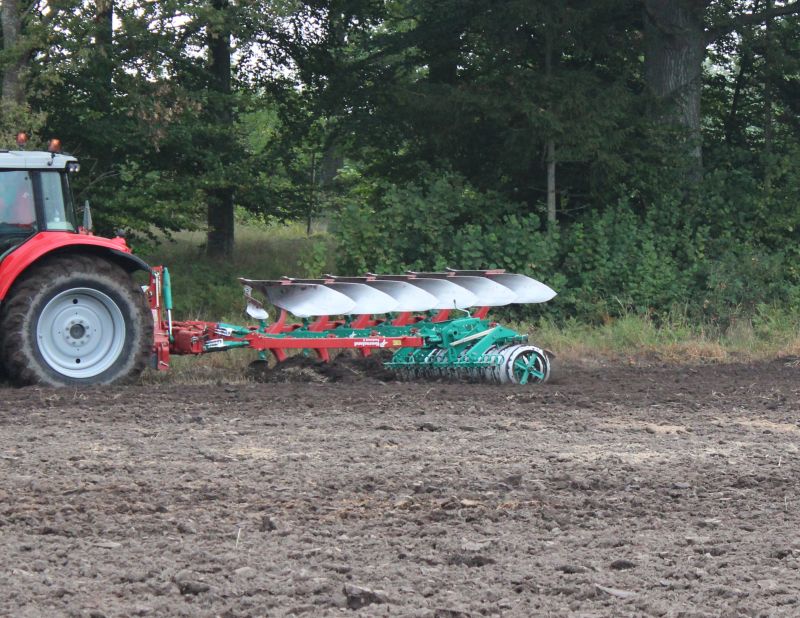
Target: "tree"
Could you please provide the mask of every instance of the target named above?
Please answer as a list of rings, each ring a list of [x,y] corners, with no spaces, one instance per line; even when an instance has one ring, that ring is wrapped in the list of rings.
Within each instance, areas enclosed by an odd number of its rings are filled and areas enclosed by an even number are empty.
[[[208,110],[212,148],[217,148],[227,164],[235,164],[226,155],[230,148],[227,142],[232,136],[234,119],[232,95],[231,56],[231,7],[228,0],[212,0],[213,11],[209,13],[210,18],[207,25],[208,69],[209,83]],[[232,255],[234,244],[234,191],[228,179],[222,178],[219,185],[207,189],[207,254],[213,257],[228,257]]]
[[[3,0],[0,16],[2,20],[3,48],[5,58],[2,83],[2,100],[4,108],[14,105],[20,105],[24,103],[24,90],[22,80],[22,73],[28,61],[28,55],[21,45],[22,31],[22,22],[21,9],[19,5],[19,0]]]
[[[333,34],[324,39],[324,52],[309,57],[324,76],[320,97],[335,120],[331,124],[351,159],[362,162],[368,173],[405,183],[419,174],[420,164],[459,172],[481,191],[499,190],[515,203],[525,203],[527,211],[544,215],[549,197],[551,217],[556,196],[560,199],[566,221],[587,202],[618,200],[621,183],[636,184],[630,172],[659,155],[643,155],[648,128],[636,90],[639,79],[638,5],[627,0],[550,2],[467,0],[399,0],[387,4],[384,14],[371,13],[372,5],[365,2],[364,13],[349,22],[345,45],[337,45]],[[331,18],[323,23],[331,30],[341,27],[341,20]],[[558,144],[559,187],[553,180]]]
[[[0,21],[2,21],[2,53],[0,53],[0,71],[2,75],[2,93],[0,97],[0,144],[10,146],[14,135],[19,131],[35,132],[41,128],[45,119],[44,111],[33,112],[29,106],[29,70],[34,55],[42,43],[42,33],[53,19],[64,9],[58,2],[45,16],[41,12],[41,1],[0,0]]]
[[[114,50],[114,30],[113,26],[115,5],[114,0],[98,0],[95,4],[94,25],[94,42],[91,55],[91,66],[95,83],[94,108],[99,118],[106,123],[115,120],[114,107],[114,71],[115,67]],[[97,155],[100,169],[107,172],[113,163],[112,158],[115,144],[107,141],[99,144]]]
[[[700,177],[702,168],[701,131],[701,99],[703,68],[707,46],[728,33],[753,24],[761,24],[777,17],[800,13],[800,2],[791,2],[782,6],[775,6],[747,11],[745,7],[753,3],[736,2],[735,12],[725,3],[708,0],[643,0],[644,9],[645,59],[645,78],[650,91],[666,110],[666,119],[684,130],[688,143],[687,154],[688,158],[689,178],[696,180]]]

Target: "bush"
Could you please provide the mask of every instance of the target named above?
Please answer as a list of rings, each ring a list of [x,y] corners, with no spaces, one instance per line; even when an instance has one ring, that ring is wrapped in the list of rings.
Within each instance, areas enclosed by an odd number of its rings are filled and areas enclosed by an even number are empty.
[[[515,318],[544,317],[561,321],[572,318],[591,323],[604,323],[623,316],[640,315],[659,323],[678,313],[698,322],[711,323],[723,329],[740,318],[755,315],[758,305],[769,302],[786,308],[800,300],[800,283],[794,259],[797,250],[792,244],[785,250],[771,252],[763,242],[736,240],[753,232],[754,218],[729,217],[731,195],[726,195],[716,174],[691,198],[670,194],[644,209],[623,200],[602,210],[591,210],[563,229],[545,230],[538,215],[492,191],[478,192],[456,173],[427,170],[414,182],[396,185],[384,181],[371,183],[361,179],[351,188],[351,200],[335,217],[332,229],[338,243],[338,271],[351,273],[441,270],[448,266],[470,269],[499,268],[532,276],[555,288],[560,295],[543,307],[509,309]],[[743,198],[753,210],[752,180],[735,173],[731,181],[750,196]],[[716,207],[728,222],[717,221],[712,213]]]
[[[478,230],[496,234],[488,241],[496,243],[504,226],[518,224],[517,220],[502,215],[520,210],[520,205],[507,203],[495,192],[476,192],[458,174],[448,173],[436,174],[428,170],[418,181],[399,185],[383,182],[362,186],[352,194],[353,199],[337,213],[332,226],[339,243],[339,265],[342,272],[421,270],[439,270],[464,259],[462,267],[490,267],[493,261],[480,246]],[[500,221],[491,230],[487,229],[492,221]],[[538,219],[533,218],[533,227],[538,228]],[[509,255],[508,250],[494,255]]]

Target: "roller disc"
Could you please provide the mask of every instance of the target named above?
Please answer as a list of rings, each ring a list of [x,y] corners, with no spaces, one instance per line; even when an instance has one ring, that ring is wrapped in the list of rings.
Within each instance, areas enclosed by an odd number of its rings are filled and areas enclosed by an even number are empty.
[[[493,365],[495,364],[485,367],[480,370],[480,377],[483,381],[490,382],[500,382],[499,371],[499,365]],[[484,356],[490,357],[500,355],[497,346],[492,346],[485,352]]]
[[[520,344],[499,349],[502,359],[502,363],[497,369],[496,374],[500,382],[505,384],[510,383],[516,384],[543,383],[548,380],[550,373],[550,364],[547,354],[541,349],[530,345]]]

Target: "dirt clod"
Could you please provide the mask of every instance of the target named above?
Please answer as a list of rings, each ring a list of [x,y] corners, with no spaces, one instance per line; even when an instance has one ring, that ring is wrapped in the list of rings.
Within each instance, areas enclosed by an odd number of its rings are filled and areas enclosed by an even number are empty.
[[[182,570],[174,575],[173,580],[178,587],[182,595],[196,595],[210,590],[210,586],[206,583],[199,580],[196,574],[188,570]]]
[[[293,383],[325,383],[329,382],[350,384],[359,383],[382,383],[398,381],[397,374],[386,368],[383,363],[391,358],[391,353],[383,351],[364,356],[342,351],[329,362],[324,362],[316,357],[300,355],[293,356],[271,367],[265,361],[256,361],[249,366],[248,375],[257,382],[272,383],[288,382]]]
[[[564,564],[556,567],[557,570],[566,574],[578,574],[586,572],[586,568],[582,566],[573,564]]]
[[[384,604],[389,602],[385,592],[351,584],[345,584],[343,590],[347,600],[347,608],[355,610],[374,604]]]
[[[260,525],[259,530],[262,532],[271,532],[277,530],[277,525],[273,519],[269,516],[264,515],[266,516],[262,516]]]

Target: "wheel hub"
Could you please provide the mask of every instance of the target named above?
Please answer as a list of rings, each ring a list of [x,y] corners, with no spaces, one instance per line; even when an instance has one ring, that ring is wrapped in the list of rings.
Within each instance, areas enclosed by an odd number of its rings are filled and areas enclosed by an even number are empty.
[[[64,328],[64,336],[70,343],[73,347],[81,346],[92,336],[88,331],[89,324],[85,320],[79,319],[68,322],[69,329]]]
[[[61,374],[75,378],[88,378],[98,375],[110,367],[122,353],[125,336],[125,324],[121,310],[109,296],[98,290],[87,288],[77,288],[62,292],[49,301],[39,317],[36,332],[40,353],[49,366]]]

